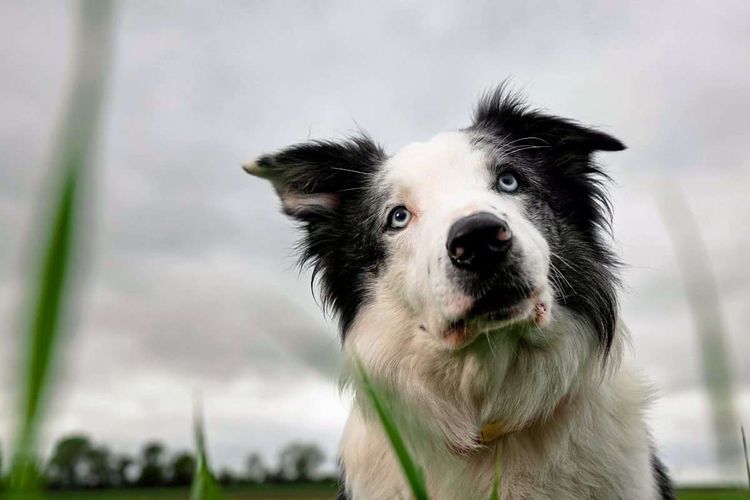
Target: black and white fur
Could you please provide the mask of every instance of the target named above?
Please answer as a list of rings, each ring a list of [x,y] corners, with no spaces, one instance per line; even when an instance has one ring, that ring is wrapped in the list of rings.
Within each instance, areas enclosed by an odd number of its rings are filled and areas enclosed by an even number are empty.
[[[244,166],[249,173],[269,179],[281,198],[284,212],[302,225],[301,260],[312,265],[326,303],[338,314],[348,366],[343,382],[354,389],[355,402],[340,445],[346,495],[357,500],[407,498],[411,495],[380,425],[350,368],[358,358],[384,394],[413,453],[422,466],[432,499],[490,498],[498,455],[502,464],[501,497],[505,499],[673,499],[669,480],[653,451],[643,416],[650,392],[623,357],[627,334],[618,317],[616,260],[606,242],[611,210],[602,183],[608,178],[591,157],[597,151],[622,151],[623,143],[605,133],[529,108],[502,88],[482,98],[470,127],[410,145],[391,156],[365,135],[338,141],[309,141],[260,157]],[[462,224],[477,217],[499,222],[480,267],[468,255]],[[509,431],[490,443],[480,441],[480,428],[489,422],[501,422]]]

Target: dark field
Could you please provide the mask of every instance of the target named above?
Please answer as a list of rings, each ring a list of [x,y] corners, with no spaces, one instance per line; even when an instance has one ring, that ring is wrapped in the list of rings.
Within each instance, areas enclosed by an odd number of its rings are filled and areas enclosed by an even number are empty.
[[[329,500],[335,498],[336,486],[316,485],[273,485],[268,486],[224,488],[227,500],[281,500],[292,499]],[[190,495],[188,489],[172,488],[162,489],[138,489],[58,492],[53,493],[48,496],[48,500],[188,500]]]
[[[716,489],[684,489],[682,490],[678,490],[678,496],[679,500],[707,500],[711,499],[726,500],[750,500],[750,490],[738,490]]]
[[[302,499],[316,500],[333,499],[336,491],[336,487],[295,485],[278,486],[242,487],[226,489],[227,500],[269,500]],[[122,490],[79,492],[59,492],[48,495],[50,500],[160,500],[189,500],[189,491],[181,489],[163,489],[141,490]],[[678,499],[683,500],[750,500],[750,492],[737,490],[715,489],[683,489],[678,492]]]

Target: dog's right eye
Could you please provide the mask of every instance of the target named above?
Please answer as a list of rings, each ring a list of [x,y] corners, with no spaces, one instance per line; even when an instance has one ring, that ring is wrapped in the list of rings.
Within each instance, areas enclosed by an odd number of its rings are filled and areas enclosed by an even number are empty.
[[[392,209],[388,217],[388,225],[389,229],[399,230],[405,228],[409,223],[411,219],[412,215],[410,211],[406,207],[402,206],[399,206]]]
[[[518,179],[514,174],[510,172],[506,172],[499,176],[497,182],[497,189],[502,192],[510,193],[514,192],[518,189],[519,185]]]

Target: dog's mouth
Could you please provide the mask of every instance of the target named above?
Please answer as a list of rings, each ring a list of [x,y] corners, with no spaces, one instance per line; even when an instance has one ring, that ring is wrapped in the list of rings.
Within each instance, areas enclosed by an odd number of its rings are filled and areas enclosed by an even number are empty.
[[[540,325],[547,321],[549,310],[549,304],[541,290],[513,290],[509,292],[488,294],[476,301],[473,307],[462,317],[451,321],[444,330],[442,336],[444,341],[453,349],[459,349],[472,343],[480,334],[503,329],[508,326],[524,322]]]

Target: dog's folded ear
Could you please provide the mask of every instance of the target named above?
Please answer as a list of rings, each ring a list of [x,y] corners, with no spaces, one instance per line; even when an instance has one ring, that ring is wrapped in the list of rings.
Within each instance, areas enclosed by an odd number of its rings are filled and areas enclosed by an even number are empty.
[[[367,136],[357,136],[341,141],[312,141],[291,146],[274,153],[263,155],[242,166],[247,173],[270,180],[281,200],[284,212],[295,219],[310,221],[332,215],[349,193],[361,188],[372,176],[378,165],[383,162],[386,156],[382,149]]]
[[[592,128],[584,126],[569,120],[553,116],[533,112],[526,115],[526,128],[523,133],[539,137],[553,147],[562,150],[585,153],[591,153],[597,151],[620,151],[627,148],[621,141],[610,135]]]
[[[475,111],[473,128],[488,130],[502,137],[512,137],[519,142],[550,147],[562,152],[588,154],[598,151],[620,151],[627,148],[621,141],[610,135],[590,127],[584,126],[573,121],[530,108],[525,104],[520,96],[508,91],[504,85],[481,99]]]

